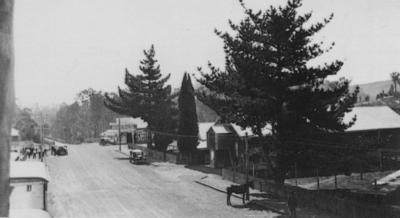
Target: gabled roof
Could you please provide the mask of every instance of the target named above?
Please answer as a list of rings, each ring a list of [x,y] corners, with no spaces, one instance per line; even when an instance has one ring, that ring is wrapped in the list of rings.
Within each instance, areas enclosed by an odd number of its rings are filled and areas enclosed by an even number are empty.
[[[144,121],[140,118],[124,117],[120,117],[122,118],[116,118],[116,119],[115,123],[110,123],[110,125],[118,125],[119,121],[121,125],[136,125],[138,129],[139,128],[146,128],[147,126],[147,122]]]
[[[252,129],[249,127],[248,127],[244,129],[241,127],[237,125],[232,123],[231,125],[233,129],[237,135],[237,136],[241,137],[245,137],[246,136],[246,132],[249,137],[256,137],[257,135],[253,133]],[[272,134],[271,129],[271,127],[268,123],[261,131],[263,136],[267,135],[271,135]]]
[[[100,134],[100,136],[114,136],[118,135],[118,130],[110,129],[109,129],[105,131]]]
[[[214,125],[209,128],[215,132],[213,133],[219,134],[223,134],[232,133],[232,131],[224,126],[225,125]]]
[[[25,161],[16,161],[10,163],[10,182],[15,181],[21,179],[37,179],[42,180],[49,181],[50,179],[46,166],[43,162]]]
[[[212,122],[200,122],[198,123],[199,131],[199,140],[207,140],[207,131],[216,123]]]
[[[350,127],[350,128],[346,130],[347,132],[354,131],[377,130],[375,129],[387,129],[400,128],[400,115],[399,115],[387,106],[367,106],[363,107],[354,107],[352,111],[344,115],[344,122],[348,122],[356,115],[357,119],[354,125]]]
[[[386,176],[381,178],[382,179],[377,180],[377,185],[383,185],[396,186],[400,186],[400,170],[398,170]]]

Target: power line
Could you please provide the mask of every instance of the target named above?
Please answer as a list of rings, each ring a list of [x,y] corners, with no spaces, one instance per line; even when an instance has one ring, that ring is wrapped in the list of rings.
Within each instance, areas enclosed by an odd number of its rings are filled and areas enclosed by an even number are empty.
[[[189,135],[185,135],[172,133],[159,131],[155,130],[147,130],[147,131],[156,133],[160,135],[173,136],[177,137],[190,138],[199,138],[199,136]]]

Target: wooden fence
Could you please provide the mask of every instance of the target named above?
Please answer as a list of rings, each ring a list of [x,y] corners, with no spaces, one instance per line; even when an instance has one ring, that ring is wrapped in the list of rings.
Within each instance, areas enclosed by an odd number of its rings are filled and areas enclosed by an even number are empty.
[[[132,144],[129,144],[129,148],[135,149],[139,149],[143,151],[147,156],[150,159],[158,161],[164,161],[177,164],[180,163],[180,159],[179,154],[176,154],[167,152],[163,152],[151,149],[149,149],[145,147]]]
[[[336,194],[331,192],[326,192],[314,190],[309,190],[294,186],[284,185],[277,184],[271,181],[249,176],[249,180],[254,181],[255,188],[261,191],[271,194],[276,197],[283,200],[288,198],[289,193],[294,192],[298,200],[300,207],[313,207],[317,209],[327,211],[340,217],[351,218],[400,218],[400,207],[389,205],[382,205],[370,204],[363,202],[358,202],[344,197],[340,197]],[[246,175],[226,169],[222,169],[222,175],[223,179],[229,180],[234,182],[243,184],[246,180]]]

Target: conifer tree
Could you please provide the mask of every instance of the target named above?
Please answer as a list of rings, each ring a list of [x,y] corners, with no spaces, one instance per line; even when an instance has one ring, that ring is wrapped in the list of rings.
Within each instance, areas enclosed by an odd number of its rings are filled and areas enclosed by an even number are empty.
[[[144,52],[145,58],[140,63],[140,68],[141,74],[132,76],[126,68],[125,79],[126,89],[118,88],[118,96],[106,94],[105,105],[114,112],[130,116],[135,118],[139,117],[148,123],[148,129],[154,133],[154,142],[157,149],[164,151],[172,140],[172,137],[167,133],[171,133],[175,132],[177,125],[177,109],[172,100],[171,89],[171,85],[164,85],[170,77],[170,74],[164,77],[162,75],[159,66],[155,57],[155,52],[153,44],[150,49]]]
[[[263,11],[254,12],[239,1],[244,9],[246,17],[238,24],[228,21],[234,34],[215,30],[216,34],[224,41],[225,69],[220,69],[209,63],[210,73],[206,73],[200,69],[202,76],[198,81],[211,91],[198,97],[202,101],[218,112],[225,122],[233,122],[243,127],[251,127],[255,133],[262,135],[261,129],[269,123],[271,130],[276,143],[267,146],[269,150],[273,149],[275,156],[272,170],[276,182],[283,183],[286,174],[296,161],[310,161],[310,159],[301,159],[306,150],[313,148],[293,144],[294,138],[309,138],[317,132],[340,132],[351,126],[355,121],[355,116],[350,123],[343,123],[344,114],[352,109],[357,99],[358,87],[352,94],[349,90],[349,81],[343,78],[335,82],[327,82],[327,76],[336,75],[344,63],[338,60],[319,66],[312,66],[308,62],[330,50],[334,44],[325,47],[322,42],[313,42],[312,37],[330,22],[333,16],[314,24],[308,24],[313,13],[299,14],[298,10],[302,5],[301,0],[289,0],[286,5],[279,7],[270,7]]]
[[[193,136],[198,136],[198,120],[196,111],[195,92],[191,80],[189,73],[185,73],[182,82],[180,90],[178,103],[179,109],[179,117],[178,134],[180,135],[189,136],[187,137],[178,137],[178,148],[181,153],[189,157],[189,160],[191,160],[197,149],[198,141],[198,137],[190,137]]]

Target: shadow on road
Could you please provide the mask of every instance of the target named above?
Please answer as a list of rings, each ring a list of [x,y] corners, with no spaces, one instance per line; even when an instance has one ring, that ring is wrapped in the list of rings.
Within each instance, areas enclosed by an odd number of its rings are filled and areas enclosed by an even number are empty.
[[[116,157],[113,159],[120,160],[128,160],[129,162],[129,157]]]
[[[257,211],[272,211],[280,214],[281,216],[278,217],[284,217],[284,213],[281,212],[283,211],[277,210],[279,209],[267,207],[267,205],[265,205],[265,202],[260,201],[262,200],[250,200],[250,201],[243,205],[243,204],[232,205],[233,208],[242,209],[246,208],[247,209]]]
[[[217,169],[209,167],[202,165],[187,165],[184,167],[192,170],[195,170],[203,173],[210,174],[221,175],[221,169]]]

